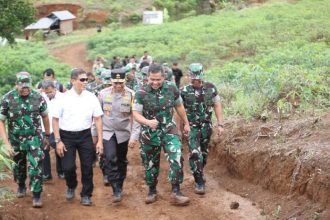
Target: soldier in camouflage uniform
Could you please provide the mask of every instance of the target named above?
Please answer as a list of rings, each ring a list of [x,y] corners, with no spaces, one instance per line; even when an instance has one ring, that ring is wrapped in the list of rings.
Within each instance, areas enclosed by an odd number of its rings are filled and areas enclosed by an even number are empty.
[[[130,88],[129,89],[133,90],[134,81],[136,73],[136,65],[134,64],[128,64],[127,66],[126,64],[125,70],[127,71],[126,74],[126,84],[125,82],[126,87]]]
[[[183,87],[181,90],[181,96],[185,107],[191,130],[189,136],[189,163],[196,182],[195,193],[200,194],[205,194],[205,181],[203,177],[203,171],[205,164],[206,166],[208,151],[208,146],[212,132],[212,113],[214,109],[217,120],[218,135],[221,135],[224,129],[223,125],[222,110],[219,96],[216,87],[211,83],[202,80],[203,72],[203,66],[198,63],[194,63],[189,66],[189,71],[191,80],[191,84]]]
[[[170,68],[169,67],[167,63],[163,63],[163,66],[165,74],[165,80],[172,82],[175,82],[172,69]]]
[[[86,89],[87,90],[93,93],[97,96],[98,96],[99,91],[103,89],[102,84],[102,80],[101,75],[103,71],[107,71],[107,69],[102,67],[100,68],[98,68],[95,73],[95,80],[87,84]]]
[[[173,115],[173,107],[180,117],[184,120],[185,124],[184,128],[186,132],[190,131],[189,123],[187,119],[179,92],[174,83],[164,80],[165,74],[161,65],[155,64],[149,65],[148,78],[148,84],[141,88],[136,92],[133,107],[133,115],[136,121],[141,124],[140,147],[141,158],[145,169],[145,178],[146,182],[149,187],[149,191],[146,200],[146,204],[155,202],[157,198],[157,193],[156,188],[159,171],[161,147],[165,153],[166,158],[169,163],[170,167],[168,179],[172,186],[171,203],[175,205],[185,205],[189,204],[189,198],[184,196],[180,190],[180,185],[183,181],[183,174],[181,144],[176,126],[172,119]]]
[[[17,79],[16,84],[16,88],[3,96],[0,109],[0,135],[15,163],[13,170],[14,178],[18,185],[17,196],[19,198],[26,196],[26,188],[25,181],[27,176],[26,172],[27,168],[27,160],[29,161],[28,172],[30,179],[30,188],[33,195],[32,203],[33,207],[41,207],[42,205],[41,197],[42,187],[42,164],[44,156],[42,147],[49,147],[48,137],[50,133],[47,104],[43,97],[37,92],[31,89],[32,85],[30,74],[26,72],[21,72],[16,75]],[[44,124],[46,137],[43,137],[40,117],[41,115]],[[8,137],[5,128],[5,120],[8,119]]]
[[[148,74],[149,66],[146,66],[142,68],[136,75],[134,79],[133,85],[133,89],[135,92],[139,90],[142,86],[146,85],[148,81],[148,76],[147,76]]]

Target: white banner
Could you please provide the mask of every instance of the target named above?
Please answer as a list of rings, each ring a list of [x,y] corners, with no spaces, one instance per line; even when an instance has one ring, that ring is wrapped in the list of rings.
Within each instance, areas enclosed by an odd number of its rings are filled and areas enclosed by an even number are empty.
[[[143,24],[162,24],[163,22],[163,12],[161,11],[144,11],[143,14]]]

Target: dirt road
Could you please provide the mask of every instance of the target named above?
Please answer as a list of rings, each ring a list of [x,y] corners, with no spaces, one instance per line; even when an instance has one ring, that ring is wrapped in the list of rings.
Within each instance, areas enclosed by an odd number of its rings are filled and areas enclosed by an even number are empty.
[[[119,204],[113,204],[111,201],[112,192],[110,187],[106,187],[102,185],[102,175],[98,167],[94,167],[94,182],[95,186],[93,196],[93,206],[89,207],[81,206],[79,202],[79,194],[81,184],[79,184],[74,202],[66,202],[64,195],[66,187],[65,181],[57,178],[54,170],[55,164],[52,162],[53,174],[55,178],[51,181],[44,184],[44,190],[43,197],[44,207],[41,209],[35,209],[31,208],[31,192],[26,198],[20,199],[16,199],[14,203],[11,207],[7,207],[9,210],[3,219],[99,219],[173,219],[189,219],[193,220],[206,219],[229,219],[233,220],[244,219],[266,219],[260,214],[261,212],[252,202],[247,199],[227,191],[219,182],[221,176],[217,177],[216,170],[211,169],[217,164],[214,159],[210,161],[210,165],[206,172],[207,182],[207,192],[205,196],[200,196],[193,193],[193,180],[188,170],[187,159],[185,163],[185,178],[182,188],[184,194],[190,197],[191,201],[190,205],[186,207],[177,207],[169,204],[170,186],[166,179],[168,165],[163,154],[162,156],[161,171],[158,187],[159,199],[155,204],[146,205],[144,201],[147,191],[143,178],[143,170],[140,161],[139,148],[130,149],[128,156],[129,160],[128,175],[124,187],[123,201]],[[233,201],[237,201],[240,205],[237,210],[230,210],[230,203]],[[13,190],[17,190],[15,184],[7,181]],[[79,161],[78,162],[78,178],[80,178]],[[51,154],[53,162],[54,160],[54,150]],[[18,213],[14,213],[14,209],[18,210]]]

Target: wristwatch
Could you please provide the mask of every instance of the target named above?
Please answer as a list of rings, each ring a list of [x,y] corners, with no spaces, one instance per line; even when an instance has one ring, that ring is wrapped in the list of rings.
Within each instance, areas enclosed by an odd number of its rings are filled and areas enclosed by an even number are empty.
[[[57,145],[60,141],[61,143],[61,139],[59,138],[55,138],[55,142]]]
[[[49,134],[45,134],[45,138],[49,139],[50,135]]]

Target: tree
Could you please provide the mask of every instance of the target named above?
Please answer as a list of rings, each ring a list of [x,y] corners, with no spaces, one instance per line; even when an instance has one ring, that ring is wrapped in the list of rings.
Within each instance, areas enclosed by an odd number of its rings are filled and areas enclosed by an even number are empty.
[[[0,37],[7,39],[10,44],[13,44],[15,41],[15,34],[22,33],[22,28],[35,20],[35,10],[33,5],[30,0],[0,0]]]

